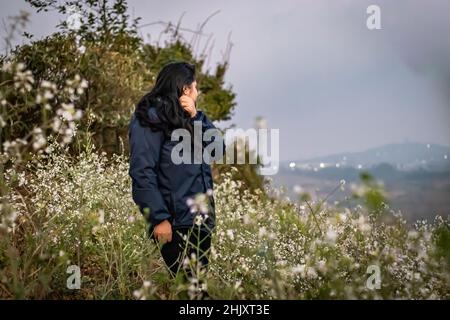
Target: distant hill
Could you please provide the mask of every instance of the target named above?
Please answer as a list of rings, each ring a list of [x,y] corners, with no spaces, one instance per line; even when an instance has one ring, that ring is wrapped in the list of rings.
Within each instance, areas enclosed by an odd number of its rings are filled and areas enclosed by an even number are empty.
[[[391,208],[402,211],[406,219],[412,223],[417,219],[424,218],[432,220],[436,214],[447,216],[450,212],[450,147],[434,144],[408,143],[396,143],[373,148],[360,152],[336,154],[304,160],[285,162],[281,163],[280,170],[273,178],[274,185],[287,187],[287,193],[292,199],[296,198],[294,186],[301,186],[303,190],[319,198],[324,199],[330,191],[336,187],[342,178],[350,185],[358,183],[360,172],[365,171],[370,172],[376,179],[383,182]],[[344,192],[338,192],[328,199],[331,201],[341,201],[350,194],[348,189]]]
[[[281,168],[279,172],[272,177],[273,185],[286,187],[287,195],[292,199],[296,199],[295,188],[300,186],[303,191],[311,194],[315,198],[325,199],[331,191],[335,189],[343,178],[346,182],[345,191],[339,191],[330,197],[328,201],[343,201],[345,197],[350,196],[352,185],[360,183],[360,175],[362,171],[368,172],[375,177],[377,181],[382,182],[387,195],[388,203],[393,210],[401,210],[405,218],[412,223],[419,219],[428,218],[431,222],[438,213],[444,217],[450,214],[450,171],[433,171],[420,168],[416,170],[399,170],[387,163],[382,163],[367,169],[359,169],[351,167],[327,167],[317,170],[308,170],[296,168]]]
[[[320,169],[332,167],[348,167],[366,169],[376,166],[383,163],[388,164],[399,170],[412,170],[423,169],[433,171],[450,171],[450,147],[436,144],[425,144],[419,143],[408,142],[402,143],[389,144],[359,152],[349,153],[342,153],[302,160],[285,162],[281,163],[283,167],[287,167],[293,162],[297,168],[308,169]]]

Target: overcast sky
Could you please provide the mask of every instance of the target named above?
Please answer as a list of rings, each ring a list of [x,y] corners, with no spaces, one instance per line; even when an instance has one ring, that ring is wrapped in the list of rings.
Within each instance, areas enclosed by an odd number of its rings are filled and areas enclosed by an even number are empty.
[[[407,141],[450,145],[450,1],[426,0],[367,1],[363,0],[243,1],[218,0],[164,1],[129,0],[134,15],[142,17],[141,24],[162,20],[176,22],[185,11],[181,26],[194,29],[210,15],[220,10],[204,27],[204,32],[213,34],[214,46],[209,65],[212,69],[216,62],[220,61],[230,33],[232,45],[229,69],[226,78],[227,84],[232,86],[237,95],[237,106],[232,122],[245,129],[254,125],[255,116],[267,117],[269,127],[280,129],[280,152],[282,160],[295,160],[341,152],[359,151],[389,143]],[[55,13],[37,14],[23,1],[0,0],[1,18],[17,14],[21,8],[33,13],[27,30],[38,37],[52,33],[60,17]],[[381,30],[368,30],[366,26],[366,9],[372,3],[381,7]],[[143,36],[149,41],[155,41],[163,26],[156,24],[141,29]]]

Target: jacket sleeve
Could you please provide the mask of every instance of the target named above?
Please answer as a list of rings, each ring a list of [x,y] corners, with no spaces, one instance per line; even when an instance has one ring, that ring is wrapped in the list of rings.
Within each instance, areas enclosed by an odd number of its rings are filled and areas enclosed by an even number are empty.
[[[148,221],[154,226],[166,219],[170,220],[171,216],[168,210],[158,186],[157,175],[157,167],[159,160],[161,146],[163,142],[163,132],[153,132],[150,128],[141,127],[135,123],[130,126],[129,134],[130,150],[130,163],[129,174],[132,179],[132,196],[134,201],[139,207],[140,211]]]
[[[206,130],[210,129],[214,129],[219,130],[206,115],[203,111],[199,110],[197,110],[197,114],[192,118],[192,121],[201,121],[202,123],[202,133],[204,134]],[[225,139],[222,134],[222,155],[218,158],[221,158],[225,156],[226,149],[225,140]],[[212,136],[211,141],[203,141],[203,146],[205,147],[214,141],[215,141],[216,136]],[[212,154],[213,157],[216,154]]]

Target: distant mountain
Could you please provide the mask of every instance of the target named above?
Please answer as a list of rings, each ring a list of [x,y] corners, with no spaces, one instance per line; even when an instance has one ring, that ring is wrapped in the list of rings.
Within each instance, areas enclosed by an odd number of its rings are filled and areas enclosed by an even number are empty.
[[[331,167],[338,168],[349,167],[363,169],[367,169],[380,164],[385,163],[390,165],[399,170],[410,170],[423,169],[433,171],[450,171],[450,147],[441,145],[406,142],[407,143],[400,143],[390,144],[366,150],[361,152],[347,153],[342,153],[308,159],[281,163],[285,168],[290,164],[295,163],[295,168],[314,170],[318,170]]]
[[[364,170],[370,173],[377,181],[382,183],[387,196],[388,204],[392,210],[401,210],[406,220],[412,223],[419,219],[428,219],[432,221],[437,214],[446,217],[450,214],[450,171],[433,171],[421,169],[415,170],[398,170],[389,164],[383,163]],[[280,168],[279,172],[272,177],[274,186],[283,186],[286,191],[285,195],[294,200],[299,198],[294,189],[299,187],[316,199],[328,199],[329,203],[336,201],[346,201],[347,196],[351,198],[352,188],[360,184],[360,175],[362,170],[351,167],[328,167],[318,170],[303,170],[288,168]],[[336,192],[336,187],[340,185],[341,179],[346,181],[345,188]]]

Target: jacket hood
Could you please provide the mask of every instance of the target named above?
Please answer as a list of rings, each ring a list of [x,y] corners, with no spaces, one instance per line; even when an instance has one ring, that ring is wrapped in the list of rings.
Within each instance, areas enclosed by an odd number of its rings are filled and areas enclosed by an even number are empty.
[[[149,120],[151,123],[160,123],[161,121],[161,120],[158,115],[156,109],[156,107],[152,106],[150,106],[148,110],[148,114]]]

